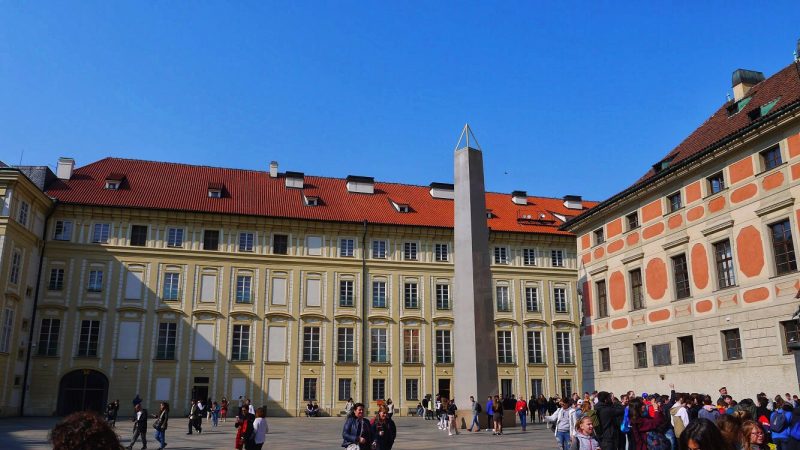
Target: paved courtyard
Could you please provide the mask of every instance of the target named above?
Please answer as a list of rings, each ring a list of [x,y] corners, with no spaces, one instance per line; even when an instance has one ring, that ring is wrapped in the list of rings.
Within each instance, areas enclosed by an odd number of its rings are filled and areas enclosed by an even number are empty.
[[[401,417],[396,420],[398,428],[398,436],[394,449],[423,449],[478,448],[483,449],[502,448],[552,450],[556,448],[553,434],[542,425],[530,426],[524,434],[518,427],[509,429],[503,436],[493,436],[491,432],[469,433],[462,429],[460,435],[451,437],[436,428],[433,421],[425,421],[420,418]],[[343,418],[267,418],[270,430],[264,449],[340,449]],[[0,441],[3,449],[43,450],[52,448],[47,444],[48,431],[57,423],[58,419],[48,418],[13,418],[0,420]],[[216,429],[207,428],[204,423],[204,433],[186,436],[186,420],[181,418],[171,418],[167,436],[168,449],[234,449],[235,430],[232,422],[223,423]],[[131,434],[126,422],[121,422],[117,429],[121,435],[123,445],[128,445]],[[157,449],[158,445],[149,432],[148,437],[148,449]],[[141,448],[139,443],[135,448]]]

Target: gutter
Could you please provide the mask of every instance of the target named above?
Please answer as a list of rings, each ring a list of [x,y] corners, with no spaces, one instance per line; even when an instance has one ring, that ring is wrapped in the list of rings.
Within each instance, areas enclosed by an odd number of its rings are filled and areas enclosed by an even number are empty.
[[[361,297],[362,309],[362,330],[361,353],[361,403],[368,404],[368,392],[367,388],[368,380],[367,341],[368,337],[367,334],[368,330],[367,323],[367,302],[366,300],[368,292],[367,285],[367,277],[368,275],[366,253],[367,255],[367,240],[368,221],[364,218],[363,223],[362,252],[362,293]]]
[[[598,213],[612,204],[649,186],[655,182],[672,174],[692,163],[712,153],[716,150],[748,133],[774,121],[776,119],[790,113],[800,107],[800,99],[793,103],[774,113],[764,120],[760,120],[747,126],[733,134],[718,141],[710,145],[703,150],[681,161],[677,164],[653,176],[641,183],[632,186],[613,196],[597,205],[588,211],[566,222],[558,228],[559,230],[571,232],[577,224]]]
[[[40,256],[37,270],[36,285],[32,312],[28,339],[27,352],[22,383],[22,392],[19,410],[19,416],[23,418],[24,414],[25,401],[28,388],[28,381],[32,355],[32,351],[36,318],[41,286],[41,280],[43,269],[43,261],[45,252],[48,224],[52,216],[55,211],[58,200],[54,198],[54,202],[46,214],[43,228],[42,243],[40,250]]]

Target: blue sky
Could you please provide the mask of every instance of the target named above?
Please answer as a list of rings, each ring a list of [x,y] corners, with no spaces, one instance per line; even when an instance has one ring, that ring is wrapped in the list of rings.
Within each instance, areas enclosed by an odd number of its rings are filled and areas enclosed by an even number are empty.
[[[279,161],[280,169],[325,176],[368,175],[378,180],[427,185],[433,181],[452,182],[452,153],[464,122],[471,125],[484,152],[487,190],[505,192],[524,189],[530,194],[559,197],[571,193],[600,201],[627,187],[717,109],[727,99],[732,71],[740,67],[772,74],[790,63],[800,33],[800,9],[795,1],[611,2],[450,2],[440,1],[362,2],[57,1],[53,2],[0,2],[0,160],[11,163],[54,165],[59,156],[74,156],[79,166],[109,156],[264,170],[271,159]]]

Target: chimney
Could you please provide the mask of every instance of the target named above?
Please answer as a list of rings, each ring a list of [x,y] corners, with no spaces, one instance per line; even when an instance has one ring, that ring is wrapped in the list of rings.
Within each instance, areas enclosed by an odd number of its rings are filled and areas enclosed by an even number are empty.
[[[276,178],[278,175],[278,162],[276,161],[271,161],[269,167],[269,174],[270,178]]]
[[[526,191],[513,191],[511,195],[512,195],[512,202],[518,205],[527,205],[528,201],[527,199],[527,195]]]
[[[752,87],[765,80],[764,74],[760,72],[742,69],[738,69],[732,73],[732,84],[734,95],[734,101],[738,101],[744,98]]]
[[[71,178],[75,164],[74,159],[65,157],[59,157],[57,165],[57,178],[64,180],[68,180]]]
[[[566,208],[570,209],[583,210],[582,198],[581,196],[571,195],[567,195],[563,197],[564,202],[563,203]]]

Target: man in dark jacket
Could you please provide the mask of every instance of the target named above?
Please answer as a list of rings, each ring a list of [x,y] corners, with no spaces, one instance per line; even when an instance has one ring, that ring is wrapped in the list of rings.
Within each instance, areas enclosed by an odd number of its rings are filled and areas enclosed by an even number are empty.
[[[147,410],[142,408],[141,403],[137,403],[135,406],[135,411],[133,419],[134,424],[133,431],[133,436],[130,445],[126,448],[132,449],[137,440],[141,437],[142,449],[146,449],[147,447],[146,439],[147,427]]]
[[[605,391],[598,392],[598,401],[595,407],[600,424],[600,430],[596,431],[600,439],[600,448],[603,450],[618,450],[619,422],[623,416],[625,408],[620,405],[614,405],[612,401],[612,397],[610,393]]]

